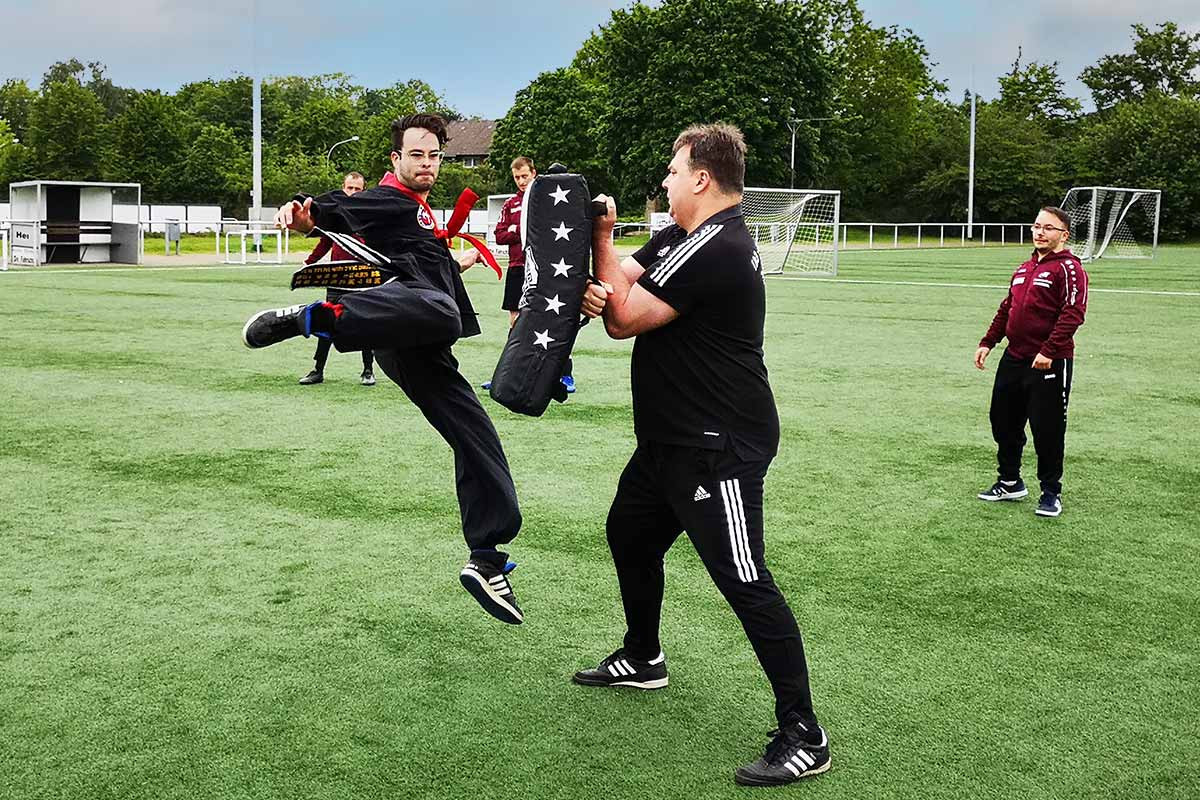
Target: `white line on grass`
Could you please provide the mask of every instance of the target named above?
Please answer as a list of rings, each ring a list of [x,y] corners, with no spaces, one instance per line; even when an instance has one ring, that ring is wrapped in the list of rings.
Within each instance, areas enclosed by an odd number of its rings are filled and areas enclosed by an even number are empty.
[[[1009,288],[1005,285],[973,284],[905,281],[895,281],[810,277],[773,275],[768,277],[773,280],[785,280],[856,284],[937,287],[942,288],[969,288],[995,290]],[[1100,292],[1104,293],[1135,294],[1170,296],[1200,297],[1200,292],[1102,288],[1089,287],[1089,292],[1093,293]]]
[[[235,270],[300,268],[301,264],[258,264],[234,265],[220,264],[213,265],[103,268],[60,269],[29,271],[20,269],[7,271],[0,274],[21,275],[77,274],[82,273],[100,274],[122,272]],[[854,284],[910,286],[917,286],[941,288],[1005,289],[1008,285],[972,284],[935,282],[893,281],[775,275],[770,275],[771,280],[786,280]],[[1200,297],[1200,292],[1102,288],[1089,287],[1089,292],[1170,296]]]

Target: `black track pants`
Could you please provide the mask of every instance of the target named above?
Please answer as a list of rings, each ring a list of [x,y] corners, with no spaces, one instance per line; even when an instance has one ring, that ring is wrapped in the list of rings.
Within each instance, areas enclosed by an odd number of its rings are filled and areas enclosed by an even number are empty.
[[[998,473],[1001,480],[1012,481],[1020,477],[1022,453],[1026,441],[1025,424],[1029,423],[1037,456],[1037,474],[1042,492],[1061,494],[1067,412],[1073,372],[1073,359],[1055,359],[1047,371],[1032,368],[1032,361],[1013,358],[1005,351],[997,367],[990,407],[990,419],[993,437],[997,444]]]
[[[728,452],[641,442],[622,474],[607,521],[607,537],[617,571],[627,624],[625,648],[634,658],[650,660],[660,653],[659,628],[664,587],[664,554],[685,529],[711,577],[741,623],[775,694],[775,713],[781,722],[792,711],[808,722],[815,722],[803,642],[795,617],[764,563],[762,486],[770,459],[745,463]]]

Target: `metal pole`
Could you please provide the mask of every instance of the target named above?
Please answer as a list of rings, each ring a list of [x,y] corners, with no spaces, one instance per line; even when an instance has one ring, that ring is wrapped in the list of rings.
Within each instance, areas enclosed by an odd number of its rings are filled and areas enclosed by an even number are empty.
[[[353,136],[335,143],[330,147],[327,153],[327,161],[331,161],[332,153],[336,147],[349,142],[359,141],[360,137],[357,135]]]
[[[973,67],[971,77],[970,137],[969,152],[969,175],[967,221],[967,231],[965,235],[969,238],[973,238],[974,184],[975,166],[976,116],[976,97],[973,86]]]
[[[791,175],[790,182],[790,188],[794,189],[794,184],[795,170],[794,166],[795,158],[795,148],[796,132],[799,122],[796,120],[789,120],[787,123],[791,133],[790,162],[790,171]]]
[[[257,66],[257,30],[258,26],[257,7],[257,0],[253,0],[252,7],[251,37],[253,132],[253,184],[251,197],[252,219],[260,217],[263,202],[262,189],[262,155],[261,82]],[[256,236],[255,245],[260,246],[261,239]]]

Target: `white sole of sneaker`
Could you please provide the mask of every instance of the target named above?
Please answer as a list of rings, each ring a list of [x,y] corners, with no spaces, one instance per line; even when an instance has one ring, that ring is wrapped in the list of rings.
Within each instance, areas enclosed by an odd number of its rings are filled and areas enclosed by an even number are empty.
[[[495,591],[485,579],[479,573],[472,569],[464,569],[460,574],[460,581],[467,590],[488,612],[501,621],[510,624],[521,624],[523,620],[523,615]]]
[[[1027,489],[1019,492],[1009,493],[999,496],[992,495],[985,493],[977,495],[978,499],[991,502],[1017,500],[1027,497],[1029,493]]]
[[[784,781],[777,782],[764,780],[742,774],[739,770],[735,772],[735,783],[746,786],[775,786],[786,785],[803,779],[809,777],[821,774],[830,770],[832,761],[829,759],[825,763],[818,767],[801,773]]]
[[[1037,516],[1048,517],[1056,517],[1060,516],[1062,512],[1061,508],[1054,511],[1044,511],[1040,509],[1035,509],[1035,513]]]
[[[572,680],[579,685],[605,687],[622,687],[633,688],[643,690],[654,690],[663,688],[668,685],[669,677],[644,681],[623,681],[609,682],[581,680],[576,676]]]

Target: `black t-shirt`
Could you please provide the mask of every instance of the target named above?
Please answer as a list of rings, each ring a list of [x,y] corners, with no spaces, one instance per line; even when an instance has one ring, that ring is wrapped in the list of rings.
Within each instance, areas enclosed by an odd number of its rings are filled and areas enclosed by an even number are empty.
[[[464,337],[480,333],[476,315],[462,280],[460,268],[444,241],[434,235],[434,222],[419,204],[395,188],[379,186],[352,195],[336,190],[312,199],[316,224],[326,231],[359,235],[366,244],[393,260],[392,269],[403,283],[437,289],[449,295],[459,308]]]
[[[676,224],[658,232],[633,257],[646,270],[637,283],[676,310],[680,316],[665,326],[637,335],[632,358],[632,383],[635,429],[638,439],[718,450],[729,446],[742,458],[771,457],[777,452],[779,433],[778,415],[762,355],[766,302],[759,254],[737,205],[713,215],[689,235]]]

